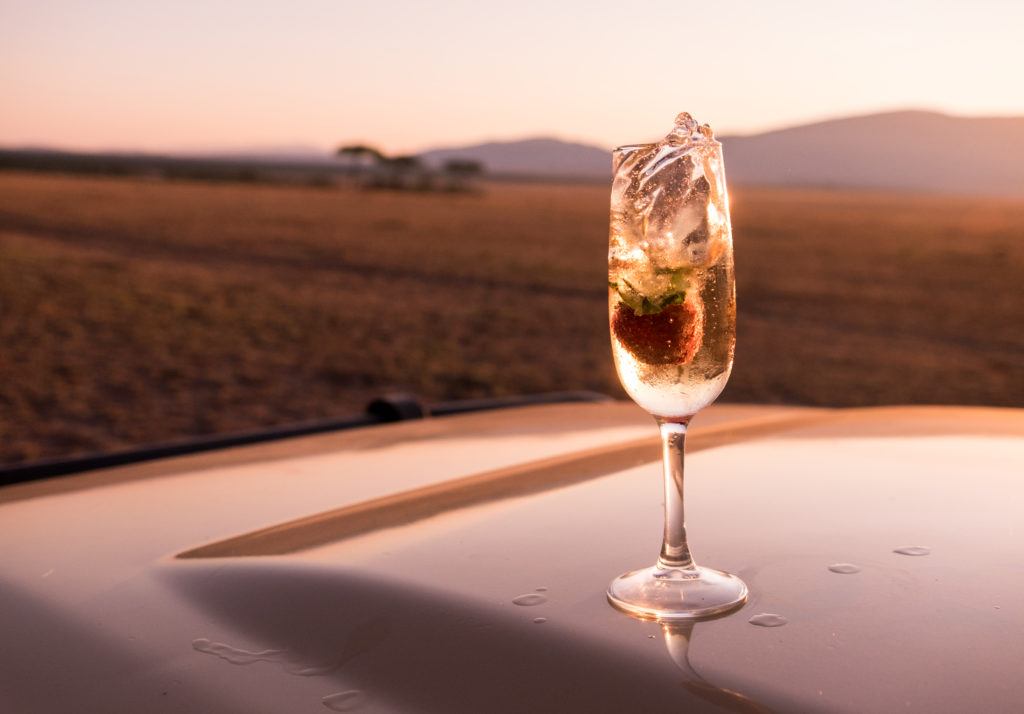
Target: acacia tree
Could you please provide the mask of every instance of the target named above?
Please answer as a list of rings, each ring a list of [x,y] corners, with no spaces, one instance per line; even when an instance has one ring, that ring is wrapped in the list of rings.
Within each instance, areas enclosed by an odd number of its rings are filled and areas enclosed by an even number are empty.
[[[357,144],[351,145],[344,145],[338,148],[336,155],[347,160],[349,167],[355,172],[359,172],[366,168],[381,163],[387,159],[380,151],[373,147],[367,145]]]

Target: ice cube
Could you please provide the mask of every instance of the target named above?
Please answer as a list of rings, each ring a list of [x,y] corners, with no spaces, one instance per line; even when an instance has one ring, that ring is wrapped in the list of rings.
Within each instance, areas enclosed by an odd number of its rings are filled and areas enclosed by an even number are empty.
[[[616,249],[627,250],[640,244],[643,240],[642,225],[635,220],[630,212],[622,211],[612,211],[610,222],[610,249],[613,253]]]
[[[642,173],[657,145],[639,145],[632,147],[622,147],[615,152],[614,176],[612,188],[612,211],[620,213],[625,219],[638,223],[649,204],[642,186]]]
[[[695,166],[693,159],[688,153],[680,153],[670,146],[663,145],[655,154],[642,173],[639,186],[646,199],[643,212],[646,218],[646,226],[645,237],[651,234],[662,235],[671,231],[676,214],[682,206],[691,188],[691,183]]]
[[[675,117],[674,127],[666,136],[663,141],[674,146],[684,145],[705,139],[712,139],[710,126],[706,124],[701,125],[687,112],[682,112]]]
[[[610,261],[609,281],[618,292],[621,298],[636,309],[640,309],[644,296],[651,299],[667,297],[680,290],[682,276],[661,270],[651,262],[648,252],[639,248],[634,249]]]
[[[659,142],[616,149],[612,193],[611,254],[617,254],[633,246],[641,247],[647,256],[646,265],[630,258],[630,282],[646,293],[664,288],[664,272],[686,267],[704,267],[716,261],[729,241],[728,210],[721,156],[721,148],[708,125],[700,125],[686,112],[676,118],[675,127]]]

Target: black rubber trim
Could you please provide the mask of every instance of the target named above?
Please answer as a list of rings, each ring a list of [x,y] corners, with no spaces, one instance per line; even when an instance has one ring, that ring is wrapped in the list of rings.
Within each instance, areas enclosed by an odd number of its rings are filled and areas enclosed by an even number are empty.
[[[611,401],[607,395],[588,391],[571,391],[499,398],[462,400],[438,403],[428,407],[413,395],[403,393],[387,394],[372,400],[367,406],[364,415],[337,419],[321,420],[233,434],[201,437],[100,454],[44,460],[0,466],[0,487],[12,484],[171,457],[301,436],[372,426],[384,423],[425,418],[429,416],[446,416],[481,411],[547,404]]]

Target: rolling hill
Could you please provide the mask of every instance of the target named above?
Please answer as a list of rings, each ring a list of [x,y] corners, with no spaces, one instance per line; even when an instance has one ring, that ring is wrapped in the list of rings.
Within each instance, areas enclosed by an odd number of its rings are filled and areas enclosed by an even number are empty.
[[[740,184],[830,186],[917,190],[930,192],[984,194],[1024,194],[1024,117],[994,118],[968,118],[921,111],[905,111],[833,120],[749,136],[723,138],[729,177]]]

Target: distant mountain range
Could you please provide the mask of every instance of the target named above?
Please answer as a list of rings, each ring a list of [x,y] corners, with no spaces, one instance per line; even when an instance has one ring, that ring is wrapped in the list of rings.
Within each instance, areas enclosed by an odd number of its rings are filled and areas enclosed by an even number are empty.
[[[955,193],[1024,195],[1024,117],[992,118],[956,117],[927,111],[900,111],[819,122],[754,135],[722,137],[728,177],[732,184],[851,187]],[[482,162],[490,173],[606,179],[610,172],[610,151],[594,146],[546,138],[429,150],[420,156],[434,165],[450,159],[474,159]]]
[[[993,118],[952,116],[928,111],[899,111],[825,121],[747,136],[722,136],[729,182],[733,185],[849,187],[948,193],[1024,195],[1024,117]],[[346,163],[321,150],[300,145],[242,150],[179,153],[165,156],[128,152],[81,154],[37,148],[0,151],[0,168],[118,172],[158,171],[168,175],[194,175],[248,178],[287,171],[298,180],[318,180],[326,174],[345,171]],[[548,138],[531,139],[432,149],[418,154],[428,166],[439,167],[452,159],[480,161],[489,175],[508,178],[561,179],[609,181],[611,149]]]
[[[728,177],[735,182],[753,184],[835,186],[982,194],[987,193],[1024,195],[1024,117],[990,118],[957,117],[925,111],[904,111],[832,120],[749,136],[723,138]]]

